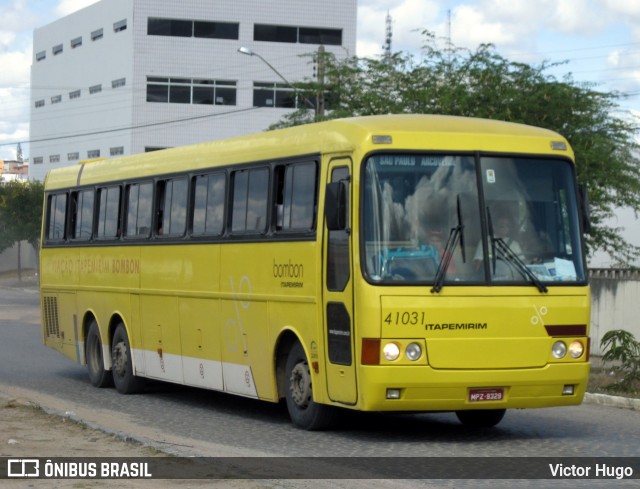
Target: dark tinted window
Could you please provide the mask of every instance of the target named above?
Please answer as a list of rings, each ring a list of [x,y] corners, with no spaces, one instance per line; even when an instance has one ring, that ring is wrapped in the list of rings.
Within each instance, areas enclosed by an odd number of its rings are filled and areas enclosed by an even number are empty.
[[[178,178],[159,182],[159,209],[161,209],[158,221],[158,234],[165,236],[180,236],[184,235],[186,228],[187,190],[188,187],[186,178]]]
[[[77,192],[75,196],[75,220],[73,232],[73,238],[79,240],[88,240],[92,238],[94,199],[94,191],[92,190]]]
[[[119,220],[120,198],[120,186],[114,186],[99,189],[99,203],[98,216],[97,237],[103,239],[111,239],[119,237]]]
[[[279,177],[283,177],[282,188],[278,197],[278,230],[309,230],[314,226],[315,220],[316,176],[316,166],[313,162],[286,166],[283,172],[279,171]]]
[[[201,234],[212,234],[217,235],[222,234],[224,218],[225,186],[225,174],[212,174],[195,177],[194,182],[194,202],[193,225],[192,231],[194,235]]]
[[[149,237],[151,226],[153,185],[150,183],[134,184],[128,186],[127,207],[127,218],[125,230],[125,236],[130,237]]]
[[[48,223],[47,240],[65,240],[65,225],[67,194],[58,194],[56,195],[50,195],[48,203]]]
[[[299,43],[312,44],[337,45],[342,45],[342,31],[337,29],[313,28],[308,28],[300,27],[299,32]]]
[[[297,41],[297,27],[281,26],[257,24],[254,27],[254,40],[261,41],[296,43]]]
[[[235,40],[239,39],[239,23],[213,22],[195,21],[194,24],[194,36],[202,38],[229,39]]]
[[[156,18],[148,18],[148,35],[172,36],[177,37],[192,37],[193,21],[168,19]]]
[[[233,206],[232,213],[232,232],[260,233],[265,231],[267,222],[267,207],[269,176],[269,171],[266,167],[257,169],[234,172]]]

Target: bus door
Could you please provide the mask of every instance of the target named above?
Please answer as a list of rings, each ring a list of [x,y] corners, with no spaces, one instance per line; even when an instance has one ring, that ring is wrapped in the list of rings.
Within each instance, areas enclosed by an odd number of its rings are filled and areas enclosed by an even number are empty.
[[[351,200],[350,192],[351,159],[345,158],[332,160],[328,168],[328,181],[333,183],[342,182],[340,186],[344,207],[343,212],[344,220],[339,229],[330,230],[325,219],[323,248],[324,252],[323,309],[324,314],[325,358],[327,385],[330,400],[347,404],[356,404],[357,398],[355,364],[353,298],[353,280],[350,226]],[[327,192],[325,198],[336,202],[336,196]]]

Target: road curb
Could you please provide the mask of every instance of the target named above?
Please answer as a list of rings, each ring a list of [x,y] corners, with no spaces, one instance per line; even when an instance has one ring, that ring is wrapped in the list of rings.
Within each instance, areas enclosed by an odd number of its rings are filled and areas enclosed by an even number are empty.
[[[586,393],[584,399],[584,403],[589,404],[594,404],[640,411],[640,399],[630,398],[594,393]]]

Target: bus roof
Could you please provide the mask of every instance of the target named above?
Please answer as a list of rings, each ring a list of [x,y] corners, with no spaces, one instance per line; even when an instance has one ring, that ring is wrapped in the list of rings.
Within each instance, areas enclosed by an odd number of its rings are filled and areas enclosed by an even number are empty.
[[[204,169],[227,164],[254,162],[321,153],[344,153],[359,148],[362,154],[377,150],[395,150],[471,151],[504,152],[518,154],[540,154],[564,156],[573,159],[573,153],[563,137],[552,131],[527,125],[484,119],[437,115],[404,114],[356,117],[329,121],[158,151],[109,159],[101,159],[50,171],[45,181],[45,188],[50,189],[173,173],[177,171]],[[565,146],[564,150],[552,149],[552,143],[560,143],[558,147]]]

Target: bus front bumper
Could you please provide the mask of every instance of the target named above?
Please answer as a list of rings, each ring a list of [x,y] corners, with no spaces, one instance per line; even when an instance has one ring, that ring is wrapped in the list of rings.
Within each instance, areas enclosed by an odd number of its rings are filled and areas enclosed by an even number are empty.
[[[491,370],[437,370],[427,366],[396,366],[392,367],[362,366],[358,386],[358,402],[355,408],[367,411],[449,411],[477,409],[539,408],[544,407],[577,405],[582,402],[588,381],[590,366],[588,362],[566,364],[549,364],[542,368]]]

